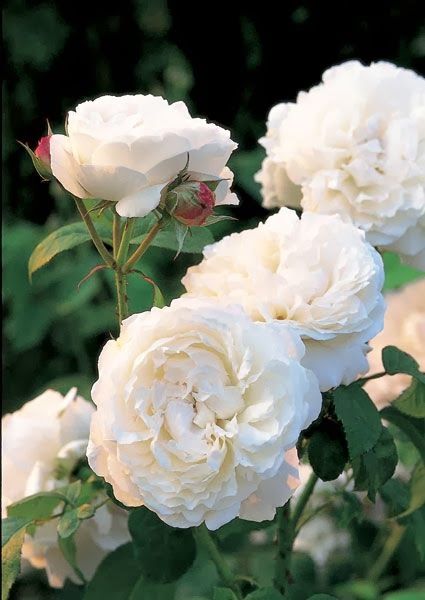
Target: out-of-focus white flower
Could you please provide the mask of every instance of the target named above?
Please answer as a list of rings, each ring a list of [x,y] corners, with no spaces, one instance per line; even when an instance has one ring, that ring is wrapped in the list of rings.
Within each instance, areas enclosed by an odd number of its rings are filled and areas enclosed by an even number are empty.
[[[425,79],[406,69],[398,68],[390,63],[380,62],[365,66],[356,61],[351,61],[325,71],[322,84],[299,94],[296,103],[279,104],[272,109],[269,116],[267,135],[260,140],[268,154],[256,179],[263,183],[264,205],[268,207],[288,205],[293,206],[294,193],[287,181],[302,187],[303,197],[300,204],[305,210],[328,214],[338,214],[364,230],[370,243],[399,253],[404,261],[425,270]]]
[[[302,336],[307,349],[302,364],[314,371],[319,380],[322,392],[343,383],[347,385],[368,369],[366,357],[369,342],[383,327],[384,303],[381,293],[384,277],[382,261],[379,255],[364,239],[364,233],[335,216],[306,213],[299,219],[294,211],[284,208],[256,228],[233,234],[204,249],[204,259],[199,265],[189,268],[182,281],[190,297],[207,297],[221,304],[241,304],[254,321],[272,321],[292,325]]]
[[[92,197],[117,202],[116,209],[121,216],[132,217],[144,216],[158,206],[162,189],[175,179],[187,163],[189,177],[198,181],[223,179],[215,190],[215,204],[238,204],[238,199],[230,190],[232,175],[226,165],[231,153],[238,145],[231,140],[228,131],[203,119],[191,117],[185,104],[181,101],[170,104],[161,96],[140,95],[104,96],[78,105],[75,110],[68,113],[67,126],[67,135],[54,134],[50,140],[51,167],[53,174],[68,191],[80,198]]]
[[[316,563],[321,567],[326,563],[331,554],[337,551],[346,551],[350,543],[350,537],[347,531],[338,527],[334,519],[324,511],[311,518],[301,529],[294,542],[294,550],[310,554]],[[318,480],[308,505],[309,509],[314,511],[325,505],[328,500],[335,498],[335,491],[354,488],[351,482],[347,487],[347,475],[344,471],[336,480],[325,482]],[[307,482],[313,471],[309,464],[299,464],[299,471],[300,484],[294,494],[295,505]]]
[[[321,400],[316,377],[299,363],[305,349],[299,336],[288,328],[277,328],[272,324],[258,324],[251,321],[239,306],[223,308],[204,301],[188,299],[175,301],[168,307],[134,315],[124,321],[119,339],[106,343],[99,360],[99,377],[91,394],[98,409],[92,420],[88,456],[90,467],[112,484],[116,498],[128,506],[145,505],[169,525],[185,528],[205,522],[208,528],[215,529],[236,517],[257,521],[273,518],[276,507],[283,505],[292,493],[297,481],[297,470],[291,465],[294,457],[285,452],[294,447],[301,431],[316,418],[320,409]]]
[[[387,306],[383,329],[371,342],[372,352],[368,355],[370,367],[369,374],[377,373],[383,370],[381,354],[383,348],[389,345],[393,345],[413,356],[418,363],[421,370],[425,370],[425,278],[407,285],[399,291],[390,293],[386,296]],[[412,377],[402,374],[391,376],[387,375],[378,379],[370,381],[364,386],[379,409],[393,401],[405,389],[409,386]]]
[[[84,458],[87,446],[91,416],[94,411],[93,406],[77,395],[77,389],[73,387],[65,397],[53,390],[48,390],[33,400],[27,403],[19,410],[2,418],[2,517],[7,517],[7,506],[28,496],[43,491],[49,491],[67,484],[66,480],[56,478],[57,460],[63,458]],[[90,579],[100,562],[107,553],[129,540],[126,512],[111,503],[98,508],[94,517],[83,522],[76,534],[77,563],[86,578]],[[26,535],[21,555],[36,568],[45,568],[51,587],[62,587],[66,578],[79,582],[58,546],[56,521],[51,521],[37,528],[34,536]]]

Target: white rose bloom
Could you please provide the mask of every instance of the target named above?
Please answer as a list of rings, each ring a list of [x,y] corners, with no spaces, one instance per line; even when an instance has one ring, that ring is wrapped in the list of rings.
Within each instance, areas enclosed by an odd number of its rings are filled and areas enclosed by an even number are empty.
[[[43,491],[49,491],[67,484],[68,481],[55,479],[55,474],[58,458],[84,458],[87,446],[91,417],[94,411],[93,406],[77,395],[74,387],[65,397],[53,390],[48,390],[13,413],[5,415],[2,419],[2,517],[7,517],[7,506],[28,496]],[[77,563],[87,579],[91,577],[105,555],[130,539],[127,527],[127,512],[110,503],[97,510],[94,517],[83,522],[75,537],[77,552]],[[34,567],[46,570],[51,587],[62,587],[66,578],[79,582],[58,546],[57,537],[57,521],[52,521],[36,529],[35,536],[26,535],[21,555]]]
[[[425,278],[407,285],[400,290],[390,293],[386,296],[387,306],[383,329],[370,343],[372,350],[369,356],[370,369],[368,374],[378,373],[383,370],[382,359],[382,349],[389,345],[393,345],[413,356],[418,363],[421,370],[425,372]],[[365,389],[379,408],[387,405],[409,386],[411,379],[410,375],[398,374],[393,376],[387,375],[378,379],[370,381],[365,385]]]
[[[181,101],[169,104],[163,97],[139,94],[118,97],[106,96],[84,102],[68,113],[67,126],[67,135],[53,135],[50,141],[51,167],[53,174],[68,191],[79,198],[92,197],[117,202],[116,210],[123,217],[142,217],[158,206],[162,189],[173,180],[185,166],[189,155],[188,171],[191,177],[200,180],[213,180],[223,177],[215,192],[216,204],[238,204],[237,196],[229,191],[232,175],[226,165],[231,153],[238,145],[231,140],[228,131],[203,119],[191,117],[185,104]]]
[[[287,172],[279,176],[280,181],[285,181],[285,176],[292,183],[302,187],[303,197],[301,204],[305,210],[329,214],[337,213],[365,231],[370,244],[399,252],[404,260],[419,268],[425,269],[425,79],[408,70],[381,61],[365,67],[354,60],[325,71],[322,84],[299,94],[296,103],[279,104],[272,109],[269,118],[267,135],[259,141],[266,149],[268,157],[258,177],[261,181],[269,179],[269,162],[275,164],[274,169]],[[274,193],[264,184],[264,206],[293,205],[287,184],[275,184]]]
[[[292,493],[297,474],[291,456],[284,453],[295,445],[301,431],[316,418],[320,410],[321,398],[315,376],[299,364],[304,348],[299,336],[287,329],[279,331],[272,325],[253,323],[238,306],[225,309],[196,300],[176,300],[168,307],[134,315],[124,321],[119,339],[106,343],[99,360],[99,378],[91,391],[97,410],[93,418],[87,455],[92,469],[112,484],[116,498],[128,506],[145,505],[169,525],[184,528],[205,523],[209,529],[215,529],[236,517],[258,521],[273,518],[277,506],[282,506]]]
[[[367,342],[381,330],[383,325],[384,305],[381,293],[384,277],[382,261],[379,255],[364,239],[364,233],[348,223],[344,223],[337,215],[331,216],[306,213],[299,219],[294,211],[284,208],[256,228],[233,234],[204,249],[204,259],[199,265],[189,268],[182,281],[190,297],[209,297],[222,304],[240,303],[254,321],[277,321],[292,325],[302,336],[307,350],[302,364],[316,373],[322,391],[354,381],[359,374],[368,370],[366,355],[369,349]]]

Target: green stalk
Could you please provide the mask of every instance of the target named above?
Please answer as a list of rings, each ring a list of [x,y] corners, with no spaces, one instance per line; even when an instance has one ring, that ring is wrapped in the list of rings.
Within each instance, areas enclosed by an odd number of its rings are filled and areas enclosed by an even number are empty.
[[[203,524],[193,529],[194,536],[199,546],[204,548],[208,553],[211,559],[214,563],[221,579],[226,586],[231,589],[239,600],[242,600],[242,594],[236,582],[236,579],[228,565],[221,555],[219,550],[205,524]]]
[[[116,260],[116,255],[118,252],[119,247],[121,240],[121,220],[119,215],[114,211],[113,222],[113,245],[114,257]]]
[[[163,225],[163,220],[159,219],[151,228],[135,251],[123,266],[123,270],[126,274],[136,262],[142,257],[149,247],[152,241],[162,227]]]
[[[113,258],[106,248],[97,231],[94,225],[89,213],[86,208],[83,202],[80,198],[74,197],[78,210],[83,220],[86,225],[89,232],[92,240],[94,244],[100,255],[106,264],[114,269],[115,263]]]
[[[376,561],[373,564],[368,574],[368,580],[374,581],[378,581],[381,577],[394,554],[402,539],[406,530],[406,528],[394,522],[393,528],[384,545],[383,551]]]
[[[298,501],[294,508],[291,522],[292,522],[293,531],[295,532],[299,521],[308,502],[314,490],[314,488],[318,480],[318,476],[313,472],[310,476]]]
[[[114,245],[114,255],[116,260],[115,275],[115,283],[117,298],[117,314],[120,327],[122,322],[128,315],[127,280],[123,265],[126,259],[134,225],[134,219],[126,219],[123,229],[119,228],[119,235],[118,232],[118,226],[115,222],[119,219],[118,214],[114,219],[113,233]]]

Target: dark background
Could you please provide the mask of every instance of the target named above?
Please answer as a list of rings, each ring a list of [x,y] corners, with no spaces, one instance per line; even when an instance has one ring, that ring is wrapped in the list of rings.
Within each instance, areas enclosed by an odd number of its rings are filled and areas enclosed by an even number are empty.
[[[276,102],[294,100],[298,91],[318,83],[324,69],[352,58],[368,62],[385,59],[423,73],[425,53],[425,12],[421,2],[410,1],[364,2],[194,2],[155,0],[123,1],[115,5],[115,13],[107,4],[80,0],[60,2],[9,0],[3,14],[5,69],[4,95],[3,264],[5,411],[12,410],[50,385],[64,392],[76,383],[86,396],[95,376],[96,358],[102,343],[115,327],[112,282],[103,274],[96,275],[77,293],[76,284],[98,260],[88,244],[60,256],[34,275],[32,285],[28,282],[26,261],[36,244],[58,226],[77,220],[73,203],[55,184],[41,183],[24,151],[15,140],[26,142],[33,148],[45,131],[46,117],[56,132],[61,132],[66,112],[82,100],[104,94],[151,93],[164,95],[168,100],[186,100],[193,115],[204,116],[230,129],[240,148],[231,164],[242,206],[234,211],[239,220],[236,227],[244,227],[267,216],[260,203],[259,188],[251,176],[259,168],[263,154],[256,141],[264,132],[268,111]],[[172,254],[150,250],[146,268],[166,290],[168,298],[180,293],[179,280],[189,263],[200,259],[196,256],[181,257],[173,264]],[[143,310],[150,302],[150,289],[144,282],[131,281],[132,310]],[[216,238],[228,230],[225,226],[214,226]]]

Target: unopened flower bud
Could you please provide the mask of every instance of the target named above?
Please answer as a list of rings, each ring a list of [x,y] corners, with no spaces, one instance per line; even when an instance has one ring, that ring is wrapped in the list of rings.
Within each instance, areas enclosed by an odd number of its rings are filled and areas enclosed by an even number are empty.
[[[34,153],[39,160],[50,170],[51,155],[50,154],[50,141],[51,135],[47,135],[42,137],[39,141]]]
[[[215,194],[206,183],[198,181],[185,181],[168,192],[165,201],[165,206],[168,212],[177,220],[188,227],[195,226],[202,226],[205,222],[213,213],[215,205]]]

